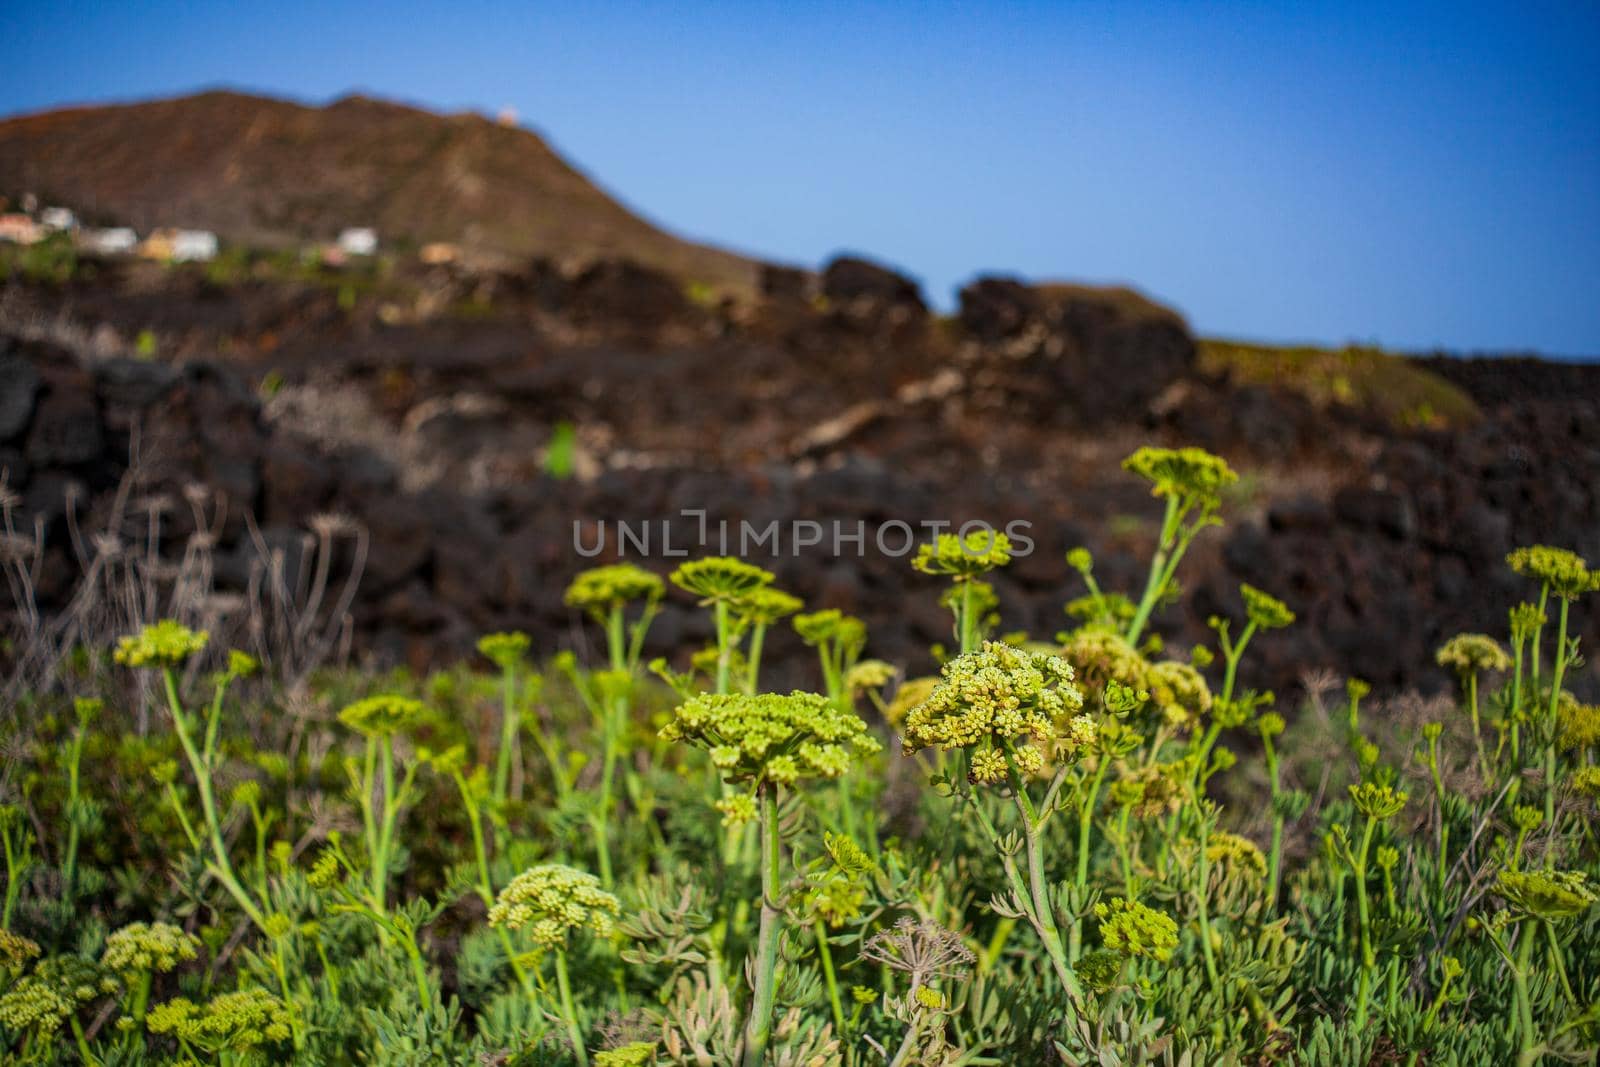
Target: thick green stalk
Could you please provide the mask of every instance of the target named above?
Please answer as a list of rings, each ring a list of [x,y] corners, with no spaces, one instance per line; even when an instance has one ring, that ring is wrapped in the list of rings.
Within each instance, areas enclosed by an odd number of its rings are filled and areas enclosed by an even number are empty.
[[[1361,979],[1355,1024],[1358,1030],[1365,1026],[1373,971],[1375,967],[1375,953],[1372,945],[1366,881],[1368,855],[1376,823],[1375,818],[1368,816],[1359,853],[1353,871],[1357,895],[1360,930],[1361,965]]]
[[[1134,617],[1125,636],[1129,644],[1136,644],[1160,595],[1167,573],[1168,556],[1173,550],[1179,513],[1179,502],[1175,496],[1168,496],[1158,546],[1152,558],[1147,583]]]
[[[845,1027],[845,1020],[831,952],[831,948],[823,921],[819,919],[814,922],[814,929],[818,950],[835,1025],[836,1032],[842,1037]]]
[[[1545,734],[1545,824],[1553,833],[1556,829],[1555,814],[1555,797],[1557,789],[1556,768],[1556,742],[1558,711],[1560,703],[1561,689],[1567,664],[1567,646],[1569,599],[1562,597],[1559,611],[1558,636]],[[1546,855],[1546,867],[1553,867],[1557,849],[1550,849]]]
[[[565,951],[559,947],[555,953],[558,988],[563,1019],[566,1023],[576,1058],[581,1067],[587,1067],[588,1056],[582,1031],[578,1023],[571,988]]]
[[[762,862],[761,869],[762,896],[752,1002],[744,1033],[743,1067],[762,1067],[772,1031],[776,986],[776,970],[782,914],[778,899],[781,867],[781,846],[776,785],[764,781],[758,789],[758,801],[760,806]]]
[[[516,747],[519,727],[519,711],[516,698],[516,669],[514,664],[507,664],[503,669],[503,698],[501,739],[497,757],[494,784],[494,798],[498,804],[504,804],[508,798],[512,757]]]
[[[258,928],[265,929],[265,916],[235,877],[222,835],[213,793],[209,767],[202,758],[190,735],[178,695],[175,675],[170,668],[163,668],[165,689],[176,732],[182,748],[195,776],[203,813],[214,856],[214,862],[207,865],[245,913]]]
[[[1514,987],[1521,1033],[1521,1041],[1518,1060],[1519,1067],[1530,1067],[1537,1062],[1540,1044],[1534,1021],[1528,983],[1535,932],[1530,925],[1538,920],[1529,919],[1521,930],[1516,963],[1513,969]]]
[[[1210,825],[1205,823],[1198,853],[1198,864],[1199,876],[1195,894],[1198,907],[1198,917],[1203,956],[1208,978],[1214,990],[1220,992],[1220,981],[1213,948],[1208,904],[1209,892],[1209,865],[1208,846]]]
[[[1106,772],[1108,761],[1103,755],[1089,784],[1087,794],[1081,801],[1078,812],[1078,823],[1077,860],[1075,886],[1081,895],[1088,884],[1090,839],[1094,813],[1099,792]],[[1078,916],[1074,920],[1069,936],[1068,960],[1075,963],[1080,957],[1083,931],[1083,916]]]

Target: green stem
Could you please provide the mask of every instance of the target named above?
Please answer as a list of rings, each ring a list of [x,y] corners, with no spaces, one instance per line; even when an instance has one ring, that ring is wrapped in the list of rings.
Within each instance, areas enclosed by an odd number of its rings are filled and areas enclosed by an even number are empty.
[[[583,1034],[578,1022],[572,994],[565,950],[558,948],[555,953],[558,988],[563,1019],[566,1023],[576,1058],[581,1067],[587,1067],[588,1057]]]
[[[1136,644],[1162,591],[1163,579],[1166,573],[1168,556],[1172,549],[1179,515],[1179,502],[1176,496],[1167,496],[1159,544],[1152,558],[1147,583],[1134,617],[1125,636],[1129,644]]]
[[[764,781],[757,791],[760,806],[762,862],[761,869],[762,896],[752,1002],[744,1033],[743,1067],[762,1067],[772,1031],[776,986],[776,971],[782,913],[778,902],[781,855],[776,785]]]
[[[1078,811],[1078,847],[1075,885],[1081,896],[1087,885],[1089,868],[1090,838],[1095,807],[1108,764],[1107,759],[1102,755]],[[1080,957],[1083,931],[1083,916],[1076,916],[1069,934],[1068,960],[1075,963]]]
[[[213,793],[209,767],[203,760],[190,735],[178,696],[176,678],[171,668],[163,668],[165,689],[176,732],[182,748],[195,776],[205,822],[214,854],[214,862],[208,866],[245,913],[259,929],[264,929],[265,917],[235,876],[222,835]]]
[[[829,942],[824,923],[819,918],[813,925],[826,986],[835,1023],[836,1032],[843,1036],[845,1028],[845,1021]]]
[[[1361,956],[1361,980],[1355,1024],[1358,1031],[1365,1026],[1372,976],[1376,961],[1371,939],[1367,892],[1366,863],[1376,823],[1375,818],[1368,816],[1357,861],[1353,866],[1354,877],[1357,894]]]
[[[501,739],[497,758],[494,785],[494,795],[497,805],[503,805],[508,798],[512,757],[516,746],[519,726],[519,711],[516,698],[516,673],[515,664],[508,663],[503,670],[503,698]]]
[[[1514,987],[1521,1032],[1521,1041],[1518,1060],[1519,1067],[1528,1067],[1537,1062],[1539,1045],[1533,1015],[1528,983],[1535,932],[1528,925],[1524,925],[1513,972]],[[1529,919],[1528,924],[1537,921]]]

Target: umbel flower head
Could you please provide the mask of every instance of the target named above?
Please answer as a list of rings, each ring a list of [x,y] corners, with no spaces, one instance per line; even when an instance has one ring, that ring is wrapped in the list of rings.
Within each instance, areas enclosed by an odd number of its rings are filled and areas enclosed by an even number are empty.
[[[1149,666],[1146,677],[1151,696],[1169,724],[1176,726],[1193,725],[1212,708],[1213,698],[1205,679],[1197,669],[1189,664],[1177,661],[1163,661]]]
[[[905,718],[902,745],[907,754],[929,747],[945,749],[972,748],[971,774],[974,781],[990,783],[1006,778],[1008,752],[1020,771],[1030,774],[1042,765],[1043,755],[1037,745],[1051,745],[1070,757],[1095,740],[1094,723],[1085,716],[1068,718],[1083,707],[1083,695],[1073,683],[1073,669],[1063,658],[986,641],[980,649],[952,660],[941,669],[942,680],[924,702],[911,710]]]
[[[16,981],[0,1000],[0,1025],[12,1032],[34,1029],[43,1034],[52,1034],[61,1028],[81,1007],[118,990],[118,981],[90,961],[76,956],[54,956],[39,963],[30,974]]]
[[[1169,916],[1138,902],[1122,898],[1117,898],[1094,905],[1094,912],[1099,920],[1102,942],[1107,949],[1129,957],[1145,957],[1164,962],[1170,958],[1178,943],[1177,923]]]
[[[1149,674],[1150,664],[1121,634],[1098,626],[1087,626],[1070,633],[1058,654],[1073,666],[1078,684],[1091,693],[1102,692],[1112,681],[1135,690],[1155,691]]]
[[[965,582],[1009,563],[1013,550],[1007,535],[985,527],[965,534],[942,533],[931,543],[920,546],[913,562],[914,569],[924,574],[949,576],[955,582]]]
[[[664,583],[659,576],[630,563],[621,563],[593,568],[579,574],[566,590],[564,600],[567,605],[587,611],[602,618],[613,609],[633,601],[658,599],[664,593]]]
[[[836,609],[824,609],[819,611],[795,616],[791,625],[803,642],[810,646],[816,646],[832,641],[844,647],[860,647],[866,643],[866,625],[860,619],[843,613]]]
[[[489,925],[526,930],[537,944],[552,948],[564,946],[570,933],[587,929],[602,937],[609,936],[620,907],[618,898],[601,888],[596,876],[561,864],[547,864],[531,868],[516,876],[498,895],[488,914]]]
[[[0,928],[0,969],[16,973],[30,961],[37,958],[41,952],[39,945],[30,939]]]
[[[1600,573],[1589,570],[1586,560],[1570,550],[1544,545],[1517,548],[1507,555],[1507,563],[1516,573],[1524,577],[1534,578],[1545,584],[1556,596],[1573,601],[1583,594],[1600,590]]]
[[[339,714],[339,719],[347,726],[367,736],[385,736],[405,731],[425,717],[426,708],[419,700],[394,695],[377,695],[360,700],[345,707]]]
[[[1267,861],[1259,847],[1243,836],[1223,831],[1217,831],[1210,834],[1207,849],[1207,860],[1228,870],[1242,872],[1253,877],[1262,878],[1267,874]]]
[[[871,754],[881,747],[860,717],[817,694],[796,691],[788,695],[703,694],[689,699],[674,710],[672,719],[661,728],[660,736],[667,741],[683,741],[707,751],[714,766],[730,781],[773,782],[790,786],[804,778],[838,778],[846,772],[854,754]]]
[[[1503,871],[1498,875],[1497,891],[1516,912],[1548,921],[1564,920],[1582,915],[1600,898],[1583,871]]]
[[[682,564],[671,573],[670,579],[675,585],[700,598],[702,603],[709,604],[718,601],[734,601],[746,596],[756,589],[770,584],[774,578],[773,574],[761,568],[732,557],[710,557]]]
[[[1364,782],[1349,787],[1349,792],[1356,810],[1360,813],[1372,819],[1383,820],[1390,818],[1402,811],[1407,800],[1407,794],[1390,787],[1371,782]]]
[[[1240,592],[1245,605],[1248,620],[1262,630],[1280,629],[1291,625],[1297,616],[1284,603],[1261,590],[1247,583],[1241,583]]]
[[[1439,666],[1449,668],[1463,676],[1486,671],[1503,671],[1509,669],[1514,662],[1497,641],[1487,635],[1475,633],[1463,633],[1450,638],[1436,651],[1436,661]]]
[[[1147,446],[1141,448],[1124,460],[1122,465],[1125,470],[1143,477],[1152,483],[1152,495],[1175,498],[1184,506],[1215,504],[1219,502],[1221,490],[1237,481],[1238,476],[1222,458],[1199,448],[1191,447],[1173,449]]]
[[[734,611],[748,622],[766,625],[793,614],[804,606],[802,600],[782,591],[765,585],[751,591],[733,602]]]
[[[146,973],[169,973],[182,963],[196,959],[199,941],[179,927],[163,922],[150,923],[136,922],[118,929],[107,937],[101,961],[102,966],[125,977]]]
[[[182,1042],[213,1052],[247,1052],[287,1040],[291,1033],[293,1015],[281,999],[257,987],[251,987],[213,997],[202,1007],[182,996],[153,1007],[146,1018],[146,1025],[153,1034],[170,1034]]]
[[[481,655],[502,669],[509,669],[518,665],[524,658],[531,645],[531,640],[527,634],[519,631],[488,633],[479,639],[476,646]]]
[[[121,637],[112,657],[117,664],[134,668],[179,668],[192,656],[204,650],[210,637],[206,631],[197,632],[173,620],[163,620],[143,628],[138,634]]]

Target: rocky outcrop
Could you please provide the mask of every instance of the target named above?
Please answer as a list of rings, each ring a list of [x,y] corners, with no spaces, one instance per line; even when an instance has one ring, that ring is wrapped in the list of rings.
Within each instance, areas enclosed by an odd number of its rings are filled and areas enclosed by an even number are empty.
[[[1042,405],[1077,422],[1110,422],[1141,416],[1157,396],[1193,369],[1197,352],[1193,339],[1179,315],[1128,289],[1061,285],[1026,285],[1012,278],[980,278],[961,290],[959,320],[965,331],[1001,362],[1025,368],[1052,387],[1043,394]]]

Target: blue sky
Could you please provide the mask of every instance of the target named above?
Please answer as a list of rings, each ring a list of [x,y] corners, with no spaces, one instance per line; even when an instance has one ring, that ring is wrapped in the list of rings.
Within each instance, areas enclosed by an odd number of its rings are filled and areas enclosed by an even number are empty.
[[[954,288],[980,271],[1133,284],[1178,307],[1206,334],[1279,340],[1374,341],[1403,348],[1510,349],[1600,357],[1600,4],[1236,3],[717,3],[209,4],[153,1],[137,4],[8,4],[0,9],[0,112],[171,94],[222,84],[320,101],[357,89],[446,109],[511,107],[577,164],[635,208],[678,232],[773,258],[815,265],[842,248],[869,253],[917,275],[934,302],[949,307]]]

